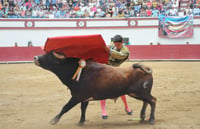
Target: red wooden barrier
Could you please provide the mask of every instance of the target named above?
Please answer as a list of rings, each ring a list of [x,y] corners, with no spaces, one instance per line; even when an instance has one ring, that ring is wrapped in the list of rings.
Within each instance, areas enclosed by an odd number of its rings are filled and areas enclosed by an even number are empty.
[[[130,60],[200,60],[200,44],[196,45],[132,45],[128,46],[128,47],[130,51]],[[22,62],[33,61],[34,56],[44,54],[44,52],[41,47],[0,47],[0,62]]]
[[[33,61],[34,56],[39,55],[44,53],[44,52],[41,47],[0,47],[0,62],[21,62],[25,61],[25,62],[29,61]]]
[[[137,59],[146,60],[178,60],[199,60],[200,58],[200,46],[199,44],[197,45],[134,45],[128,46],[128,47],[131,53],[130,56],[131,61],[132,60]]]

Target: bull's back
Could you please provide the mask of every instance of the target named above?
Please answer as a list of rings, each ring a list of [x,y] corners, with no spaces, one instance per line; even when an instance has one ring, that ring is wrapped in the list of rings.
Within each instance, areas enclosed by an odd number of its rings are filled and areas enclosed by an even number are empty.
[[[130,68],[119,68],[107,65],[95,63],[90,63],[85,70],[83,77],[82,83],[82,87],[86,87],[84,89],[88,91],[91,96],[98,96],[98,98],[101,94],[102,98],[113,98],[113,96],[118,96],[124,94],[129,85],[127,84],[129,84],[131,80],[128,79],[129,75],[133,72],[133,68],[129,67]]]

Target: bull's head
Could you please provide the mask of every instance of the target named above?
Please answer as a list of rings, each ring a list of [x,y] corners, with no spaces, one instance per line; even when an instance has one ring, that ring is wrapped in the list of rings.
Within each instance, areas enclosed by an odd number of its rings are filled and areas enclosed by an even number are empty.
[[[34,62],[36,65],[48,70],[53,71],[55,70],[53,69],[58,69],[60,65],[62,65],[65,61],[65,55],[60,53],[58,53],[54,51],[48,53],[43,55],[37,56],[34,57]]]

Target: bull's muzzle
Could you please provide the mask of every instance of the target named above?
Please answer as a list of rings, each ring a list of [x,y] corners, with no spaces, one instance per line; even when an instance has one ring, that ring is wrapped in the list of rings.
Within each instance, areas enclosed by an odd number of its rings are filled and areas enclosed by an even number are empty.
[[[35,56],[34,59],[34,63],[39,66],[40,64],[38,61],[39,57],[37,56]]]

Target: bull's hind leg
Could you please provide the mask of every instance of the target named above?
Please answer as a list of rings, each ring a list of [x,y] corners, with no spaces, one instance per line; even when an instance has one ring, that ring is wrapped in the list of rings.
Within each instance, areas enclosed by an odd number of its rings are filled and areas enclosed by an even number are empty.
[[[60,113],[53,118],[50,122],[50,124],[54,125],[55,123],[56,125],[57,121],[58,123],[63,114],[67,112],[73,107],[79,103],[81,101],[79,101],[75,98],[71,98],[67,104],[63,107]]]
[[[141,112],[141,120],[145,121],[144,120],[145,115],[144,117],[145,114],[145,112],[147,105],[147,103],[149,103],[151,107],[150,117],[149,120],[149,124],[154,124],[155,120],[155,112],[156,102],[156,98],[150,95],[151,96],[149,96],[144,100],[142,101],[144,101],[143,106]]]
[[[151,96],[139,97],[135,94],[133,93],[129,94],[128,95],[132,97],[143,101],[143,106],[140,113],[141,122],[143,122],[145,118],[145,114],[146,110],[148,104],[150,104],[151,108],[151,110],[149,122],[150,124],[154,124],[155,120],[155,115],[154,117],[155,113],[156,99],[156,98],[150,95]]]
[[[150,124],[154,124],[155,118],[155,112],[156,102],[156,98],[152,96],[151,95],[151,99],[149,105],[150,103],[151,109],[151,110],[149,122]]]
[[[139,122],[144,122],[145,118],[145,114],[148,103],[144,101],[143,102],[143,106],[141,110],[140,115],[141,121]]]
[[[89,102],[82,102],[81,105],[81,117],[79,123],[79,125],[83,125],[85,121],[85,116],[87,107]]]

